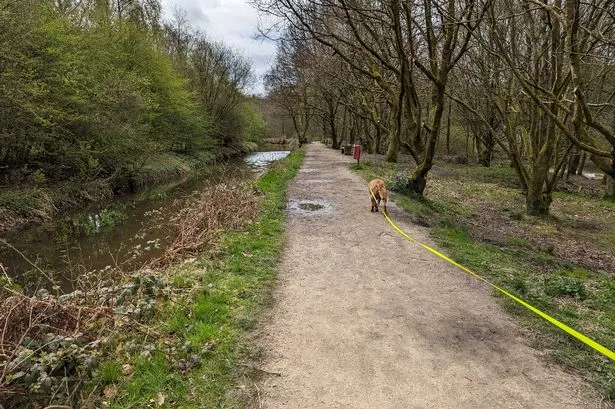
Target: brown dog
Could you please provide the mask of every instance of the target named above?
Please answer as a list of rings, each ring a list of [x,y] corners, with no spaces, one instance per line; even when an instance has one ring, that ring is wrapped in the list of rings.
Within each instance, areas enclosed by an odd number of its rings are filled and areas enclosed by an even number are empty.
[[[369,182],[368,187],[372,204],[371,212],[378,212],[378,207],[381,200],[384,202],[383,208],[385,213],[387,212],[386,206],[387,200],[387,190],[383,180],[379,179],[374,179]]]

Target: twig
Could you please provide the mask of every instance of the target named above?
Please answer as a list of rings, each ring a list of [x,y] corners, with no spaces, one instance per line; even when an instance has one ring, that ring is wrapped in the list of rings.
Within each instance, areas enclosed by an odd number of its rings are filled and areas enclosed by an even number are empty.
[[[275,376],[280,377],[283,375],[281,373],[273,372],[272,372],[246,364],[240,364],[240,365],[254,370],[260,372]]]
[[[257,392],[258,404],[259,406],[257,407],[261,408],[263,407],[263,403],[261,399],[260,391],[256,383],[255,382],[253,383],[255,387]]]
[[[13,250],[20,255],[23,259],[40,272],[43,276],[49,280],[52,285],[56,286],[57,284],[55,280],[54,280],[48,275],[39,267],[34,263],[27,258],[24,254],[12,245],[5,240],[4,239],[0,239],[0,243],[4,244],[4,245]]]
[[[2,272],[6,280],[10,283],[12,283],[12,281],[10,277],[9,277],[3,264],[1,262],[0,265],[0,269]]]

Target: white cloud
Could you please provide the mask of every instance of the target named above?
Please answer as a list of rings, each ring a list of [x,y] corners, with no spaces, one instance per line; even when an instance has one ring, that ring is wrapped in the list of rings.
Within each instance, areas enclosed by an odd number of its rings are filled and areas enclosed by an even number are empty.
[[[275,54],[275,44],[270,41],[264,41],[253,38],[257,32],[258,18],[258,12],[244,0],[162,0],[163,11],[166,18],[172,17],[177,6],[186,12],[186,17],[192,26],[203,31],[214,40],[223,42],[251,60],[253,69],[257,77],[257,82],[249,92],[264,93],[262,77],[269,67]]]

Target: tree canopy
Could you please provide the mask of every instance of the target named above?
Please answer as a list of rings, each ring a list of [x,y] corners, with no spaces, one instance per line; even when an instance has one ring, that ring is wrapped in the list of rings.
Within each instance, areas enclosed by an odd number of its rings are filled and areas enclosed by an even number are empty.
[[[121,177],[142,166],[151,155],[167,151],[187,155],[203,150],[234,149],[252,137],[255,104],[243,94],[254,79],[249,61],[223,44],[214,42],[188,25],[183,14],[179,11],[173,21],[162,21],[159,0],[56,1],[44,0],[0,0],[0,184],[40,184],[71,179],[83,180]]]
[[[261,12],[279,17],[283,29],[263,27],[265,33],[278,40],[278,56],[268,75],[267,87],[270,99],[281,107],[298,123],[297,134],[305,134],[310,126],[336,149],[342,141],[363,143],[373,152],[386,153],[386,161],[396,161],[400,152],[408,153],[417,165],[406,181],[409,191],[423,195],[442,133],[446,130],[449,155],[451,129],[460,129],[472,134],[478,162],[489,167],[495,153],[508,159],[517,172],[529,214],[548,214],[553,190],[560,177],[572,168],[582,150],[604,174],[615,177],[615,89],[613,56],[615,52],[615,18],[610,0],[523,0],[401,0],[377,2],[366,0],[254,0]]]

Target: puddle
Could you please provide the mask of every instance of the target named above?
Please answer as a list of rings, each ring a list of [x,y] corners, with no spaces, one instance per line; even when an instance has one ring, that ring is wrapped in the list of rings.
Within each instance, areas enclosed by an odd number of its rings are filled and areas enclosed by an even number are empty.
[[[268,151],[264,152],[256,152],[249,155],[244,159],[247,164],[253,169],[264,171],[268,165],[289,155],[291,151]]]
[[[322,209],[324,206],[320,204],[305,202],[301,202],[303,203],[299,203],[298,207],[303,210],[310,211],[314,211]]]
[[[287,211],[292,214],[307,217],[328,215],[333,213],[333,207],[329,201],[322,199],[290,199],[287,205]]]
[[[306,173],[310,173],[320,171],[320,169],[318,168],[302,168],[304,169],[300,169],[300,172]]]

